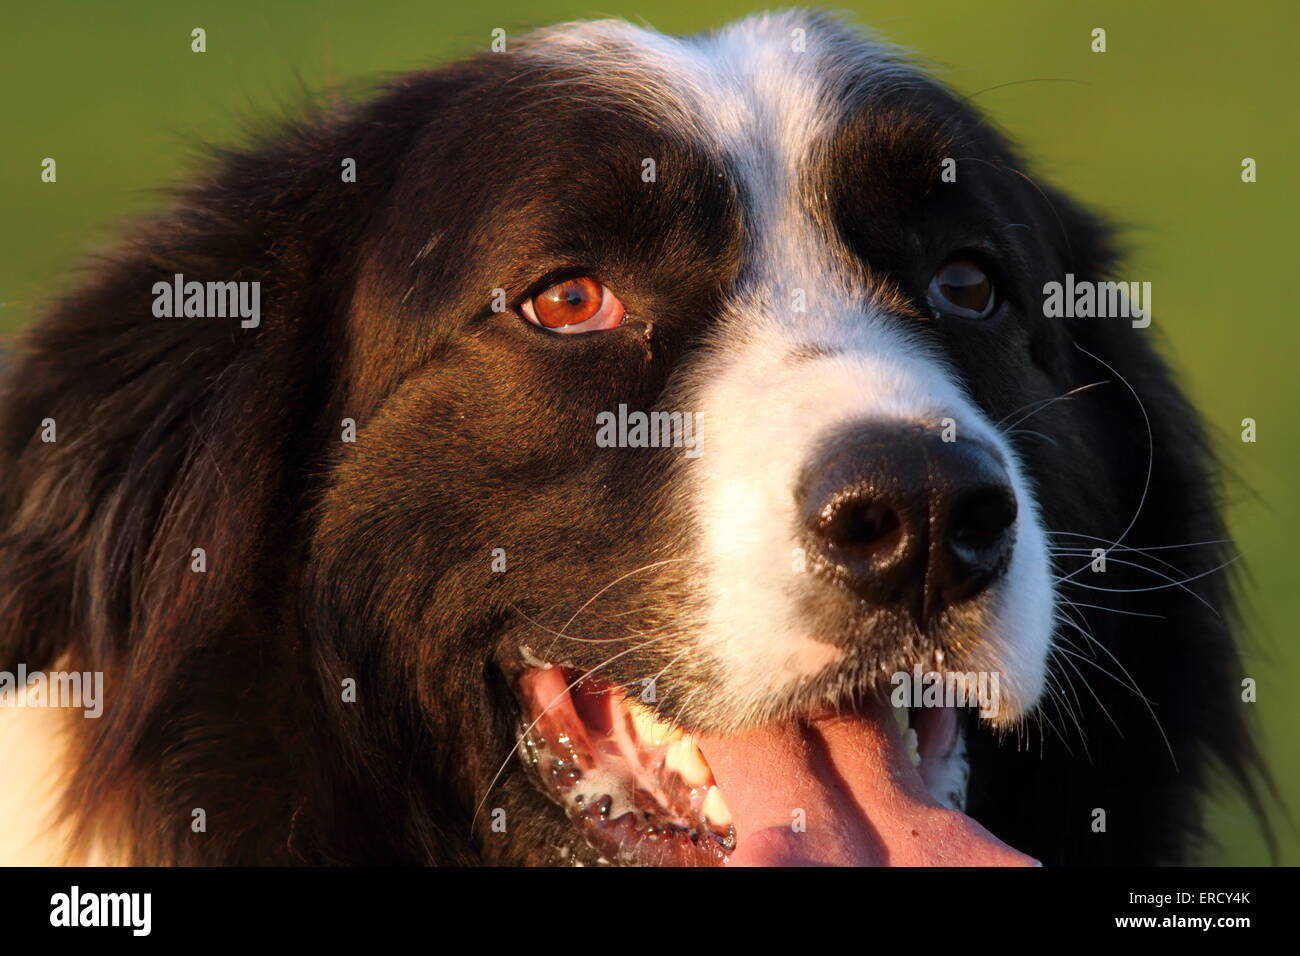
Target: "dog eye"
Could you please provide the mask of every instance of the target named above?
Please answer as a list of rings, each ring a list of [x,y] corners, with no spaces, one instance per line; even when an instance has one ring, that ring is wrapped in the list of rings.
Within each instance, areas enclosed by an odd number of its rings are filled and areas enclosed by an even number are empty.
[[[954,258],[945,263],[932,278],[927,294],[930,305],[940,315],[949,315],[964,318],[984,318],[992,312],[995,302],[994,289],[992,280],[979,265],[967,258]]]
[[[525,318],[533,324],[561,333],[581,333],[611,329],[621,325],[625,312],[623,304],[608,287],[589,277],[577,277],[554,285],[523,303],[521,310]]]

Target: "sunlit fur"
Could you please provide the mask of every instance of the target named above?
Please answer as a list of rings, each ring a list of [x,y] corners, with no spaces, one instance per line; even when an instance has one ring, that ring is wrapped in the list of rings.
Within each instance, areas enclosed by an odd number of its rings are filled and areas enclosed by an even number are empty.
[[[1113,267],[1106,227],[1055,189],[1028,176],[1015,152],[972,108],[886,46],[821,15],[780,14],[681,42],[618,23],[565,25],[453,66],[401,78],[363,103],[314,111],[229,151],[54,299],[5,373],[0,416],[0,669],[66,667],[106,672],[105,716],[69,722],[63,802],[74,855],[160,863],[593,863],[595,855],[513,757],[521,720],[512,682],[528,658],[570,662],[635,691],[654,676],[660,714],[690,728],[734,726],[864,691],[882,666],[938,660],[935,650],[975,647],[961,664],[1005,670],[1019,705],[1011,728],[969,727],[971,813],[999,837],[1048,864],[1181,862],[1196,851],[1204,795],[1216,768],[1250,788],[1258,764],[1236,692],[1241,677],[1225,563],[1230,556],[1200,424],[1142,330],[1107,320],[1044,320],[1038,290],[1068,273],[1096,280]],[[955,424],[1003,450],[1022,509],[1013,570],[995,591],[925,635],[892,620],[860,621],[827,599],[794,605],[776,577],[791,548],[783,523],[792,469],[835,423],[877,417]],[[628,307],[622,328],[560,337],[490,307],[494,288],[516,306],[562,270],[596,274]],[[984,322],[937,321],[925,306],[924,286],[946,254],[974,242],[999,262],[1004,311]],[[704,412],[704,455],[690,462],[670,449],[596,449],[595,414],[618,406]],[[262,281],[261,325],[152,317],[151,286],[179,272],[197,281]],[[1074,573],[1094,544],[1163,551],[1125,551],[1098,586]],[[957,183],[937,180],[943,158],[957,159]],[[1109,811],[1104,835],[1088,826],[1095,807]],[[58,421],[56,444],[37,437],[45,418]],[[189,570],[194,547],[207,550],[206,573]],[[506,833],[487,826],[492,808],[506,810]],[[356,159],[357,182],[341,181],[341,159]],[[806,292],[808,312],[792,311],[793,289]],[[193,809],[206,810],[206,833],[191,829]],[[1152,324],[1177,335],[1177,316]]]

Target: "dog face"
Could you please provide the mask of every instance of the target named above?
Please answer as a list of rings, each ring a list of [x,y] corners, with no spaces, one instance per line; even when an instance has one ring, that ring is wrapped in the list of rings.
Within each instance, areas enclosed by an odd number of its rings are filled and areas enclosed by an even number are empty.
[[[1136,852],[1169,859],[1194,823],[1193,783],[1151,774],[1160,832],[1125,850],[1085,851],[1053,827],[1122,786],[1074,761],[1067,735],[1045,748],[1035,729],[1046,687],[1074,665],[1067,625],[1155,684],[1110,616],[1096,622],[1071,596],[1094,545],[1118,549],[1137,524],[1163,540],[1217,540],[1194,421],[1137,332],[1043,318],[1042,288],[1070,273],[1095,279],[1108,264],[1103,231],[1074,205],[1022,175],[1012,150],[964,103],[886,48],[826,19],[792,14],[751,19],[714,34],[680,40],[605,21],[543,30],[515,51],[404,80],[377,101],[232,158],[221,177],[140,236],[144,247],[36,332],[34,359],[11,378],[7,411],[13,472],[9,548],[23,569],[9,595],[84,594],[82,620],[30,610],[11,647],[31,658],[67,652],[107,669],[124,695],[87,739],[79,785],[108,794],[85,819],[144,859],[631,863],[1032,863],[987,830],[1050,862]],[[139,297],[160,275],[222,280],[258,275],[265,315],[256,331],[187,318],[143,331]],[[952,705],[915,707],[901,723],[884,699],[896,675],[927,673],[969,690],[993,680],[979,715]],[[53,406],[84,422],[85,453],[57,489],[43,479],[65,453],[29,445],[30,418]],[[1232,660],[1226,632],[1196,615],[1176,667],[1206,674]],[[200,848],[166,817],[191,797],[224,821],[229,836]],[[1123,759],[1139,766],[1167,730],[1107,687],[1093,694],[1142,729]],[[70,344],[97,301],[117,302],[92,351]],[[1211,734],[1201,715],[1177,722],[1184,758]],[[163,554],[208,553],[206,577],[178,574]],[[1220,721],[1217,750],[1249,753],[1235,721]],[[1092,706],[1062,693],[1057,702],[1080,729]],[[227,782],[236,769],[259,779],[257,799]],[[1165,495],[1145,505],[1140,464]],[[338,182],[339,158],[356,160],[356,183]],[[125,804],[127,782],[159,800]],[[1065,399],[1102,382],[1106,398]],[[94,513],[71,519],[78,494]]]

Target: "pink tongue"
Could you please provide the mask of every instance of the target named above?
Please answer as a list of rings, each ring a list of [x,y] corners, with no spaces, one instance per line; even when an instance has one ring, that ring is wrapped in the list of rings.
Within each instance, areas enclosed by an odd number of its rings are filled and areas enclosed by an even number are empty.
[[[929,795],[905,751],[900,732],[885,702],[872,703],[863,714],[771,725],[729,737],[700,737],[699,744],[730,809],[737,832],[737,846],[727,861],[730,866],[1033,866],[1037,862],[1004,844],[968,816],[940,807]]]

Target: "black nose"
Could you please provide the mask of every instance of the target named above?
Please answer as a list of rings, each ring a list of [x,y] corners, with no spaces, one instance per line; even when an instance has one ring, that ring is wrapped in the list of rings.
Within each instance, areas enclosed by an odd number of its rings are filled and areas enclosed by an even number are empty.
[[[924,626],[944,609],[978,595],[1005,571],[1013,545],[1017,504],[1006,470],[993,449],[971,438],[945,442],[939,433],[913,425],[860,425],[836,435],[805,470],[798,495],[815,566],[870,605],[905,609]]]

